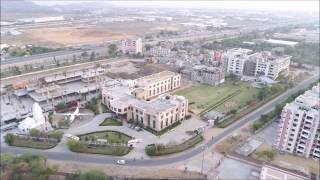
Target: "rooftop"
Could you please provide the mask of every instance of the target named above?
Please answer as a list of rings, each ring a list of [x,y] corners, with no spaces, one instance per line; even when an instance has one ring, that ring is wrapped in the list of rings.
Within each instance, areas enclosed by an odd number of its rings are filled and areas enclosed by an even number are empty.
[[[163,71],[161,72],[147,76],[136,79],[137,84],[141,86],[144,86],[146,83],[150,83],[158,81],[162,79],[167,78],[167,77],[176,75],[176,73],[175,72],[167,71]]]

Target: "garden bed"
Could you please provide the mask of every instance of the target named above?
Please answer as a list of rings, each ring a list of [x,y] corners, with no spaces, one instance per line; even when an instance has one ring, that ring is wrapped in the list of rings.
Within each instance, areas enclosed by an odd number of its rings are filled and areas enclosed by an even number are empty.
[[[106,118],[103,122],[98,125],[101,126],[122,126],[122,122],[120,120],[113,118]]]
[[[69,149],[74,152],[84,153],[97,154],[111,155],[118,156],[122,156],[128,154],[131,150],[127,145],[128,141],[133,138],[129,136],[120,132],[112,131],[98,131],[100,132],[96,132],[85,134],[79,135],[80,141],[69,140],[68,145]],[[96,145],[90,144],[90,140],[92,143],[98,139],[104,139],[108,141],[108,144],[102,145]]]
[[[118,156],[123,156],[129,153],[131,149],[129,147],[125,146],[108,146],[110,145],[104,146],[91,146],[87,144],[84,142],[77,142],[73,140],[69,140],[68,145],[70,150],[74,152],[82,153],[97,154],[111,155]]]
[[[191,138],[180,144],[171,146],[165,146],[161,144],[152,144],[148,145],[145,149],[146,153],[150,156],[159,156],[172,154],[184,151],[193,147],[199,143],[203,141],[203,139],[204,139],[202,135],[199,134]]]
[[[144,127],[145,130],[157,136],[160,136],[172,129],[176,127],[181,124],[181,121],[178,121],[174,123],[164,129],[160,130],[162,131],[157,131],[149,127]]]
[[[50,149],[54,147],[58,144],[58,142],[54,142],[38,141],[30,139],[27,140],[25,139],[16,138],[11,145],[12,146],[23,147],[39,149]]]

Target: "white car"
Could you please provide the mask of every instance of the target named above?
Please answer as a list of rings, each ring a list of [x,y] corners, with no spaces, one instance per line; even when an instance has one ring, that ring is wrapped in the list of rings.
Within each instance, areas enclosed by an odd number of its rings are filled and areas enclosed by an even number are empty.
[[[117,164],[122,165],[126,164],[126,161],[124,160],[117,160]]]

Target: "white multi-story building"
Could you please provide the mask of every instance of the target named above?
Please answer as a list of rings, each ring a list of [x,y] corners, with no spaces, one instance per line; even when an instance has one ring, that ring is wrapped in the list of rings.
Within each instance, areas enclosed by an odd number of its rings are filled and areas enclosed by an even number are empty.
[[[142,42],[141,38],[137,38],[139,39],[131,39],[121,40],[121,49],[123,53],[127,53],[134,54],[142,53]]]
[[[319,92],[319,84],[313,87],[313,89],[308,91],[296,98],[294,102],[288,104],[284,107],[281,115],[281,119],[276,140],[274,144],[274,148],[278,149],[278,150],[299,155],[308,158],[320,159],[320,129],[319,118],[320,108],[319,101],[320,103]]]
[[[128,120],[133,120],[157,131],[159,131],[176,122],[185,118],[188,110],[188,100],[182,96],[174,96],[163,94],[180,86],[181,75],[168,71],[164,71],[159,73],[133,80],[134,84],[132,86],[125,84],[106,87],[102,87],[102,103],[106,105],[110,110]],[[162,96],[155,97],[159,95]]]
[[[256,65],[255,72],[254,76],[266,76],[274,80],[275,79],[282,73],[286,76],[289,72],[289,68],[290,64],[291,56],[274,56],[268,51],[264,51],[262,52],[255,53],[251,55],[250,54],[250,59],[254,61],[255,61]]]
[[[244,65],[246,60],[248,60],[248,56],[252,53],[252,50],[247,49],[235,48],[229,50],[222,55],[222,60],[226,62],[226,69],[227,73],[229,73],[242,76],[243,74]]]
[[[225,61],[226,67],[227,72],[233,74],[240,76],[244,75],[245,76],[266,76],[274,80],[282,73],[286,76],[289,72],[289,68],[290,64],[291,56],[276,56],[271,54],[271,52],[265,51],[254,53],[250,50],[246,49],[232,49],[227,51],[227,52],[223,54],[223,61]]]

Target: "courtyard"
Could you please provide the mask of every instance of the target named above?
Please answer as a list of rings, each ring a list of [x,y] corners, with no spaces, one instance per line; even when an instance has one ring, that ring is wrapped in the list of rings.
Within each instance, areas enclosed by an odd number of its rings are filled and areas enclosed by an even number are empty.
[[[189,101],[189,110],[196,114],[200,114],[205,111],[215,110],[223,113],[227,113],[233,110],[237,110],[241,108],[251,101],[256,99],[259,89],[252,87],[249,83],[245,82],[226,81],[226,82],[217,86],[212,86],[200,84],[195,85],[190,87],[176,92],[175,94],[185,96]]]

